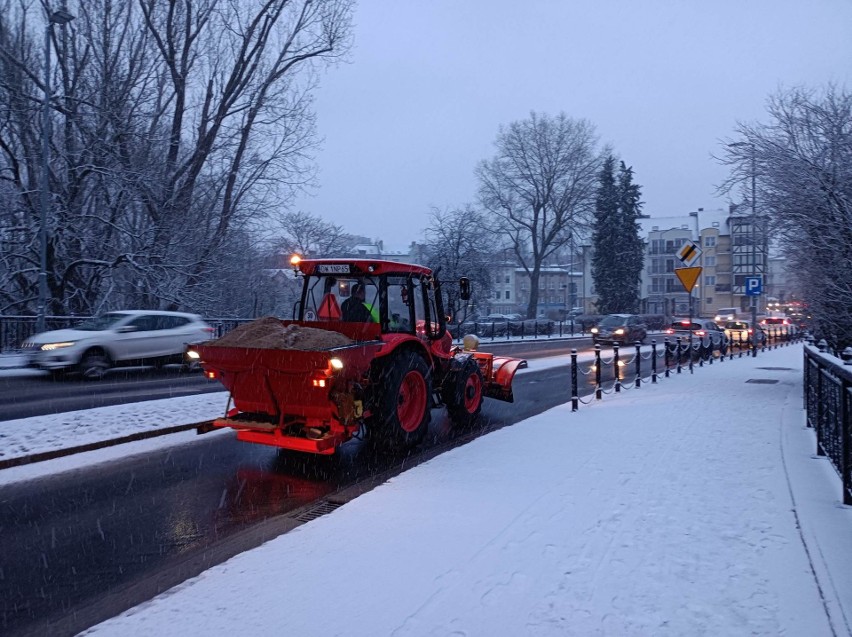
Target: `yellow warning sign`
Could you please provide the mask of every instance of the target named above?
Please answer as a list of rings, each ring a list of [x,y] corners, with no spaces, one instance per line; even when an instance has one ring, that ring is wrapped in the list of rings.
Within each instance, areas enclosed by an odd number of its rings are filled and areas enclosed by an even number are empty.
[[[702,271],[702,267],[688,267],[686,268],[677,268],[674,270],[687,292],[691,292]]]

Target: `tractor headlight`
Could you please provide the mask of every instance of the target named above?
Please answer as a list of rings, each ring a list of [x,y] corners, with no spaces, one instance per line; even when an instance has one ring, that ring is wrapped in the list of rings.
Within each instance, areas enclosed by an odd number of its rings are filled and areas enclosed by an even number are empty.
[[[329,362],[331,368],[338,371],[343,369],[344,365],[342,360],[338,358],[331,358]]]
[[[188,350],[186,353],[187,358],[194,360],[198,360],[201,358],[199,353],[197,351],[193,350]]]

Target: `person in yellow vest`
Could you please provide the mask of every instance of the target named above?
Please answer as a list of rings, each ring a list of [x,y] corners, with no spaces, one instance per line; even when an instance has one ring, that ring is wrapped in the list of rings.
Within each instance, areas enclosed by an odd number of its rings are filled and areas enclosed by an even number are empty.
[[[378,315],[378,311],[365,301],[366,295],[366,290],[364,285],[360,283],[356,283],[352,288],[352,295],[341,305],[342,317],[342,321],[355,322],[374,322],[378,323],[379,319]]]

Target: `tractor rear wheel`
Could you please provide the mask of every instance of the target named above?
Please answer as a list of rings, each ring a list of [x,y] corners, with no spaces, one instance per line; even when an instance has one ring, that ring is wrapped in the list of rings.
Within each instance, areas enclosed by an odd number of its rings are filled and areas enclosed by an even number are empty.
[[[461,368],[451,373],[444,387],[443,398],[452,421],[455,425],[463,427],[471,425],[477,418],[481,410],[483,399],[484,380],[479,365],[474,358],[470,357],[463,364]]]
[[[421,356],[413,352],[403,352],[392,357],[379,371],[375,384],[377,389],[374,403],[371,438],[377,446],[392,450],[402,450],[411,448],[422,442],[426,435],[431,416],[430,409],[432,388],[430,368]]]

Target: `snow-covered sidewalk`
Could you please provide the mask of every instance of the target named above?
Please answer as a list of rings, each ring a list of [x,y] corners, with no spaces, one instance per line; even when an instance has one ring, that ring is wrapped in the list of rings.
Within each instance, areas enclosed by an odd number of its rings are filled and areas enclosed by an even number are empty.
[[[85,633],[95,635],[209,635],[260,634],[373,636],[382,635],[849,635],[852,612],[852,509],[840,505],[840,481],[825,458],[814,458],[814,433],[805,427],[802,406],[802,346],[794,345],[682,374],[584,406],[574,414],[566,404],[518,425],[500,430],[420,465],[331,513],[217,567]]]

